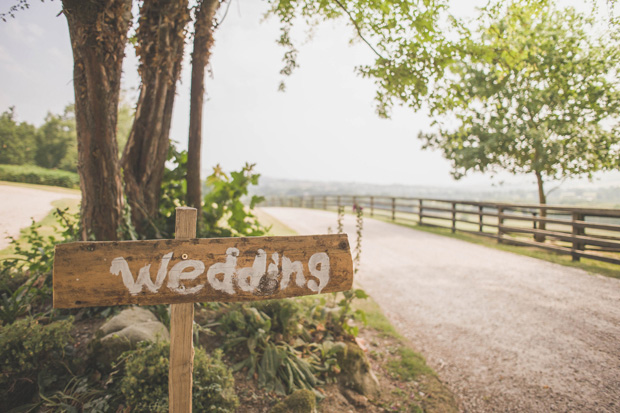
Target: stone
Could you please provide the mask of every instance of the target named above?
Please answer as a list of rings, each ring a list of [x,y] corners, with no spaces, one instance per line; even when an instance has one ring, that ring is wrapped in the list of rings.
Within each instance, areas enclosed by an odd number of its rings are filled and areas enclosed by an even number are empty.
[[[131,307],[124,310],[110,319],[100,327],[101,332],[105,335],[121,330],[129,326],[142,323],[149,321],[158,321],[157,317],[150,311],[139,307]]]
[[[351,389],[368,398],[376,398],[379,394],[379,384],[377,379],[364,352],[356,343],[348,342],[337,351],[336,355],[341,371],[338,377],[339,383],[345,387]]]
[[[270,413],[316,413],[316,397],[312,391],[305,389],[301,390],[297,390],[292,393],[283,400],[276,404],[270,411]]]
[[[100,366],[107,368],[124,352],[136,348],[139,342],[144,341],[156,341],[158,340],[169,341],[170,338],[169,333],[165,325],[159,321],[153,313],[145,309],[137,307],[133,307],[124,310],[101,326],[90,346],[91,351]]]

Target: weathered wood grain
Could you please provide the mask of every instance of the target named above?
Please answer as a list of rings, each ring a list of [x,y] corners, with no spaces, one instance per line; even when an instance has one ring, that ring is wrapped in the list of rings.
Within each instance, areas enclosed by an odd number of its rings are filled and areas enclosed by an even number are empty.
[[[169,374],[169,413],[181,412],[186,413],[192,413],[192,382],[194,353],[193,338],[194,304],[189,303],[171,304],[170,328],[170,351]],[[178,207],[176,213],[175,235],[177,240],[196,238],[196,224],[197,212],[196,208]]]
[[[67,308],[131,304],[146,305],[155,304],[218,301],[249,301],[280,298],[348,290],[352,287],[353,272],[349,242],[345,234],[305,236],[229,238],[103,242],[81,242],[57,245],[54,266],[54,308]],[[139,293],[131,294],[124,283],[119,259],[115,264],[119,275],[115,275],[110,271],[114,260],[122,257],[131,273],[132,281],[137,279],[141,269],[149,265],[150,282],[155,284],[160,268],[167,254],[169,260],[162,285],[154,293],[143,287]],[[238,254],[233,280],[234,288],[231,293],[213,288],[206,274],[212,265],[220,263],[220,268],[231,256],[226,253],[231,248],[237,248]],[[254,265],[259,250],[263,250],[267,256],[260,281],[252,291],[244,291],[238,285],[244,278],[242,269],[249,269]],[[309,260],[316,253],[325,253],[329,258],[329,280],[321,290],[317,291],[319,280],[310,271]],[[196,260],[204,263],[204,271],[194,279],[186,279],[192,268],[186,266],[177,277],[176,290],[169,288],[170,270],[184,260]],[[283,289],[283,272],[284,256],[292,263],[299,262],[303,268],[304,281],[298,285],[295,272],[291,274],[287,286]],[[223,274],[218,273],[213,280],[216,284],[224,281]],[[268,274],[265,267],[270,268],[276,262],[277,272]],[[189,295],[192,288],[201,290]],[[184,288],[185,294],[177,293]]]

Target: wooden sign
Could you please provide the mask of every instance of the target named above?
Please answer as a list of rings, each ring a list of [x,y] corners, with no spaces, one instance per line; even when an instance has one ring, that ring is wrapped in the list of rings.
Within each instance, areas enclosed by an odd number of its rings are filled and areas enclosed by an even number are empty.
[[[353,276],[352,262],[348,238],[345,234],[304,236],[196,239],[196,208],[178,207],[176,211],[176,240],[162,240],[111,242],[80,242],[56,245],[53,278],[53,304],[55,308],[68,308],[132,304],[145,305],[169,303],[171,307],[171,330],[169,378],[169,412],[192,412],[193,324],[194,302],[220,301],[253,301],[349,290],[352,286]]]
[[[217,301],[249,301],[289,297],[348,290],[352,285],[353,273],[349,243],[346,234],[330,235],[172,240],[160,240],[109,242],[80,242],[56,245],[53,277],[54,307],[59,308],[135,304],[141,305]]]

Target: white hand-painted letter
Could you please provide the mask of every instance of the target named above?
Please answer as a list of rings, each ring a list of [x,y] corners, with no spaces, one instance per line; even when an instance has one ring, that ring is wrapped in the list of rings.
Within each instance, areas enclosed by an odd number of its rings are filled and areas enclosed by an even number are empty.
[[[174,292],[185,295],[190,294],[194,294],[201,290],[204,286],[204,283],[191,288],[187,288],[179,283],[182,280],[193,280],[204,272],[205,266],[203,262],[198,260],[186,260],[178,263],[173,266],[169,273],[168,283],[167,284],[168,288]],[[182,272],[188,268],[193,268],[193,270],[188,272]]]
[[[211,286],[216,290],[223,291],[231,295],[235,293],[233,285],[233,277],[235,273],[237,262],[237,258],[239,254],[239,249],[230,247],[226,250],[226,259],[225,263],[217,263],[210,266],[207,272],[207,279]],[[223,274],[223,279],[219,280],[216,276],[219,274]]]
[[[329,257],[326,253],[322,252],[313,254],[310,258],[308,264],[311,275],[319,279],[319,283],[318,287],[315,280],[309,280],[307,285],[309,289],[315,292],[320,293],[329,281],[330,277],[330,272]],[[320,265],[320,269],[318,268]]]
[[[167,268],[173,254],[172,252],[164,255],[161,262],[157,275],[155,283],[152,282],[150,275],[150,263],[140,269],[137,279],[135,281],[125,258],[121,257],[114,258],[111,263],[110,272],[111,273],[117,276],[121,273],[123,282],[130,294],[135,295],[141,292],[144,286],[151,292],[156,293],[162,285],[167,273]]]
[[[265,251],[258,248],[257,255],[254,260],[252,267],[243,268],[237,271],[237,282],[240,289],[247,292],[254,291],[258,286],[262,277],[266,271],[267,255]]]

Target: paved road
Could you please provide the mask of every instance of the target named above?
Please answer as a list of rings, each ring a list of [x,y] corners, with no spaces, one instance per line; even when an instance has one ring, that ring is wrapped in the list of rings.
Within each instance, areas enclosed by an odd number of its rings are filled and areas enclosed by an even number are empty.
[[[475,412],[497,411],[534,412],[560,411],[565,412],[620,412],[620,280],[590,274],[586,272],[461,241],[368,219],[365,223],[361,269],[357,281],[378,303],[404,336],[410,340],[458,397],[464,411]],[[336,227],[335,214],[323,211],[288,208],[263,208],[266,212],[302,234],[325,233],[328,226]],[[354,246],[353,217],[346,216],[345,227]]]
[[[18,236],[20,229],[27,227],[31,224],[31,220],[39,221],[46,216],[53,207],[51,203],[56,200],[69,198],[74,199],[79,199],[80,195],[67,192],[56,192],[45,189],[38,189],[34,188],[0,184],[0,249],[3,249],[10,244],[6,236]]]

